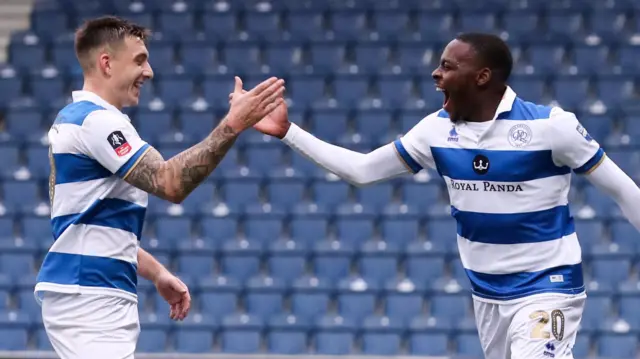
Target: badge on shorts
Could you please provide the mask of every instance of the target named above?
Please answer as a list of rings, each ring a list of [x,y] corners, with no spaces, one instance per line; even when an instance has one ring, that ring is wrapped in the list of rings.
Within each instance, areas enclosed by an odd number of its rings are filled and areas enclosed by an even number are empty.
[[[126,155],[131,151],[131,147],[124,136],[121,131],[114,131],[109,135],[107,139],[112,148],[114,149],[117,155],[121,157]]]

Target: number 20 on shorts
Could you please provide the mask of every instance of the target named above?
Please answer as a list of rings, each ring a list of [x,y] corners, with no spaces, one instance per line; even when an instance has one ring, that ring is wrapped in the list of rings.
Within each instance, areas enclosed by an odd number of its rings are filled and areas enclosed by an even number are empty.
[[[531,332],[531,338],[536,339],[549,339],[553,335],[557,341],[561,341],[564,336],[564,327],[565,321],[564,314],[559,310],[553,310],[550,315],[547,311],[536,311],[530,314],[529,319],[538,319]],[[545,326],[551,321],[551,333],[544,330]]]

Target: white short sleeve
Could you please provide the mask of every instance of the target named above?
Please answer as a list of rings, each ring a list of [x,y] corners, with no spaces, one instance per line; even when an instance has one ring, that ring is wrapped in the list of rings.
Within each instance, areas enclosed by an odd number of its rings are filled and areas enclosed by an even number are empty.
[[[590,136],[587,130],[581,125],[576,117],[573,113],[564,111],[558,108],[554,108],[551,114],[549,135],[552,142],[552,155],[554,160],[557,164],[569,167],[576,173],[583,174],[589,173],[593,170],[601,163],[605,156],[604,150],[600,146],[598,142]]]
[[[401,138],[394,141],[394,146],[400,157],[405,163],[410,170],[415,174],[424,168],[435,168],[435,163],[430,148],[428,135],[430,132],[428,127],[428,123],[432,115],[430,115],[422,120],[410,130]]]
[[[88,151],[87,155],[95,159],[104,167],[112,173],[123,178],[136,163],[141,156],[149,149],[149,145],[141,139],[133,126],[128,120],[116,113],[106,110],[101,110],[93,112],[87,116],[82,126],[82,138],[85,146]]]

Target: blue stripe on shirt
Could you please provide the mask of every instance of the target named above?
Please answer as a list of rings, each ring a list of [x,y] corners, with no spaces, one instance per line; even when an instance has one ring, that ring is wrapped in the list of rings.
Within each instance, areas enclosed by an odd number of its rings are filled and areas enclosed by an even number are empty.
[[[550,150],[528,151],[510,151],[452,148],[430,147],[439,173],[443,176],[447,176],[453,179],[462,180],[509,182],[521,182],[561,175],[569,174],[571,170],[567,167],[559,167],[554,164]],[[479,174],[474,171],[473,164],[474,158],[478,155],[486,156],[489,160],[489,168],[487,173]]]
[[[144,153],[150,147],[148,144],[144,144],[136,153],[132,155],[130,159],[117,170],[115,174],[120,177],[124,177],[127,173]]]
[[[596,165],[598,165],[605,155],[604,149],[600,148],[599,148],[595,155],[590,159],[582,166],[578,168],[574,169],[574,172],[579,174],[583,174],[588,172],[593,169]]]
[[[416,173],[422,170],[422,166],[416,161],[414,160],[405,148],[400,139],[398,139],[394,141],[394,143],[395,147],[398,152],[400,156],[407,165],[411,170],[412,172]]]
[[[101,165],[98,161],[82,154],[58,153],[54,153],[53,156],[55,165],[56,185],[68,183],[88,181],[110,177],[112,173]]]
[[[54,252],[48,252],[44,260],[41,269],[38,275],[37,282],[46,282],[67,285],[77,285],[89,287],[96,287],[120,289],[131,293],[136,294],[137,276],[137,266],[133,263],[113,258],[75,254]]]
[[[89,101],[78,101],[70,104],[64,107],[58,114],[53,124],[72,124],[76,125],[81,126],[86,118],[91,112],[106,109],[103,107],[95,104]]]
[[[533,212],[505,214],[482,213],[461,211],[452,206],[451,213],[457,222],[457,231],[458,235],[474,242],[494,244],[507,244],[534,243],[555,240],[574,233],[575,229],[574,219],[570,214],[569,207],[565,205],[545,210]]]
[[[124,200],[113,198],[107,198],[94,202],[85,212],[55,217],[51,220],[52,224],[54,239],[58,239],[61,234],[72,224],[82,224],[102,226],[119,229],[133,233],[140,238],[146,211],[146,208]]]
[[[482,298],[498,300],[511,300],[541,293],[552,293],[575,294],[581,293],[585,290],[582,267],[580,264],[562,266],[551,268],[536,272],[525,272],[509,274],[490,274],[475,272],[465,268],[465,270],[470,280],[473,294]],[[552,282],[552,276],[556,276]]]

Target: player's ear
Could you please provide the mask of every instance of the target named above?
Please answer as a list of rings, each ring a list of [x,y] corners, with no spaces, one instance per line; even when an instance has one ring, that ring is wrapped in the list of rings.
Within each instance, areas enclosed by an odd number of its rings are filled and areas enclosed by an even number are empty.
[[[99,70],[100,71],[104,74],[111,77],[112,71],[111,55],[106,51],[104,52],[99,53],[97,63]]]
[[[480,86],[484,86],[490,82],[492,75],[492,71],[488,68],[482,68],[477,74],[476,79],[477,85]]]

